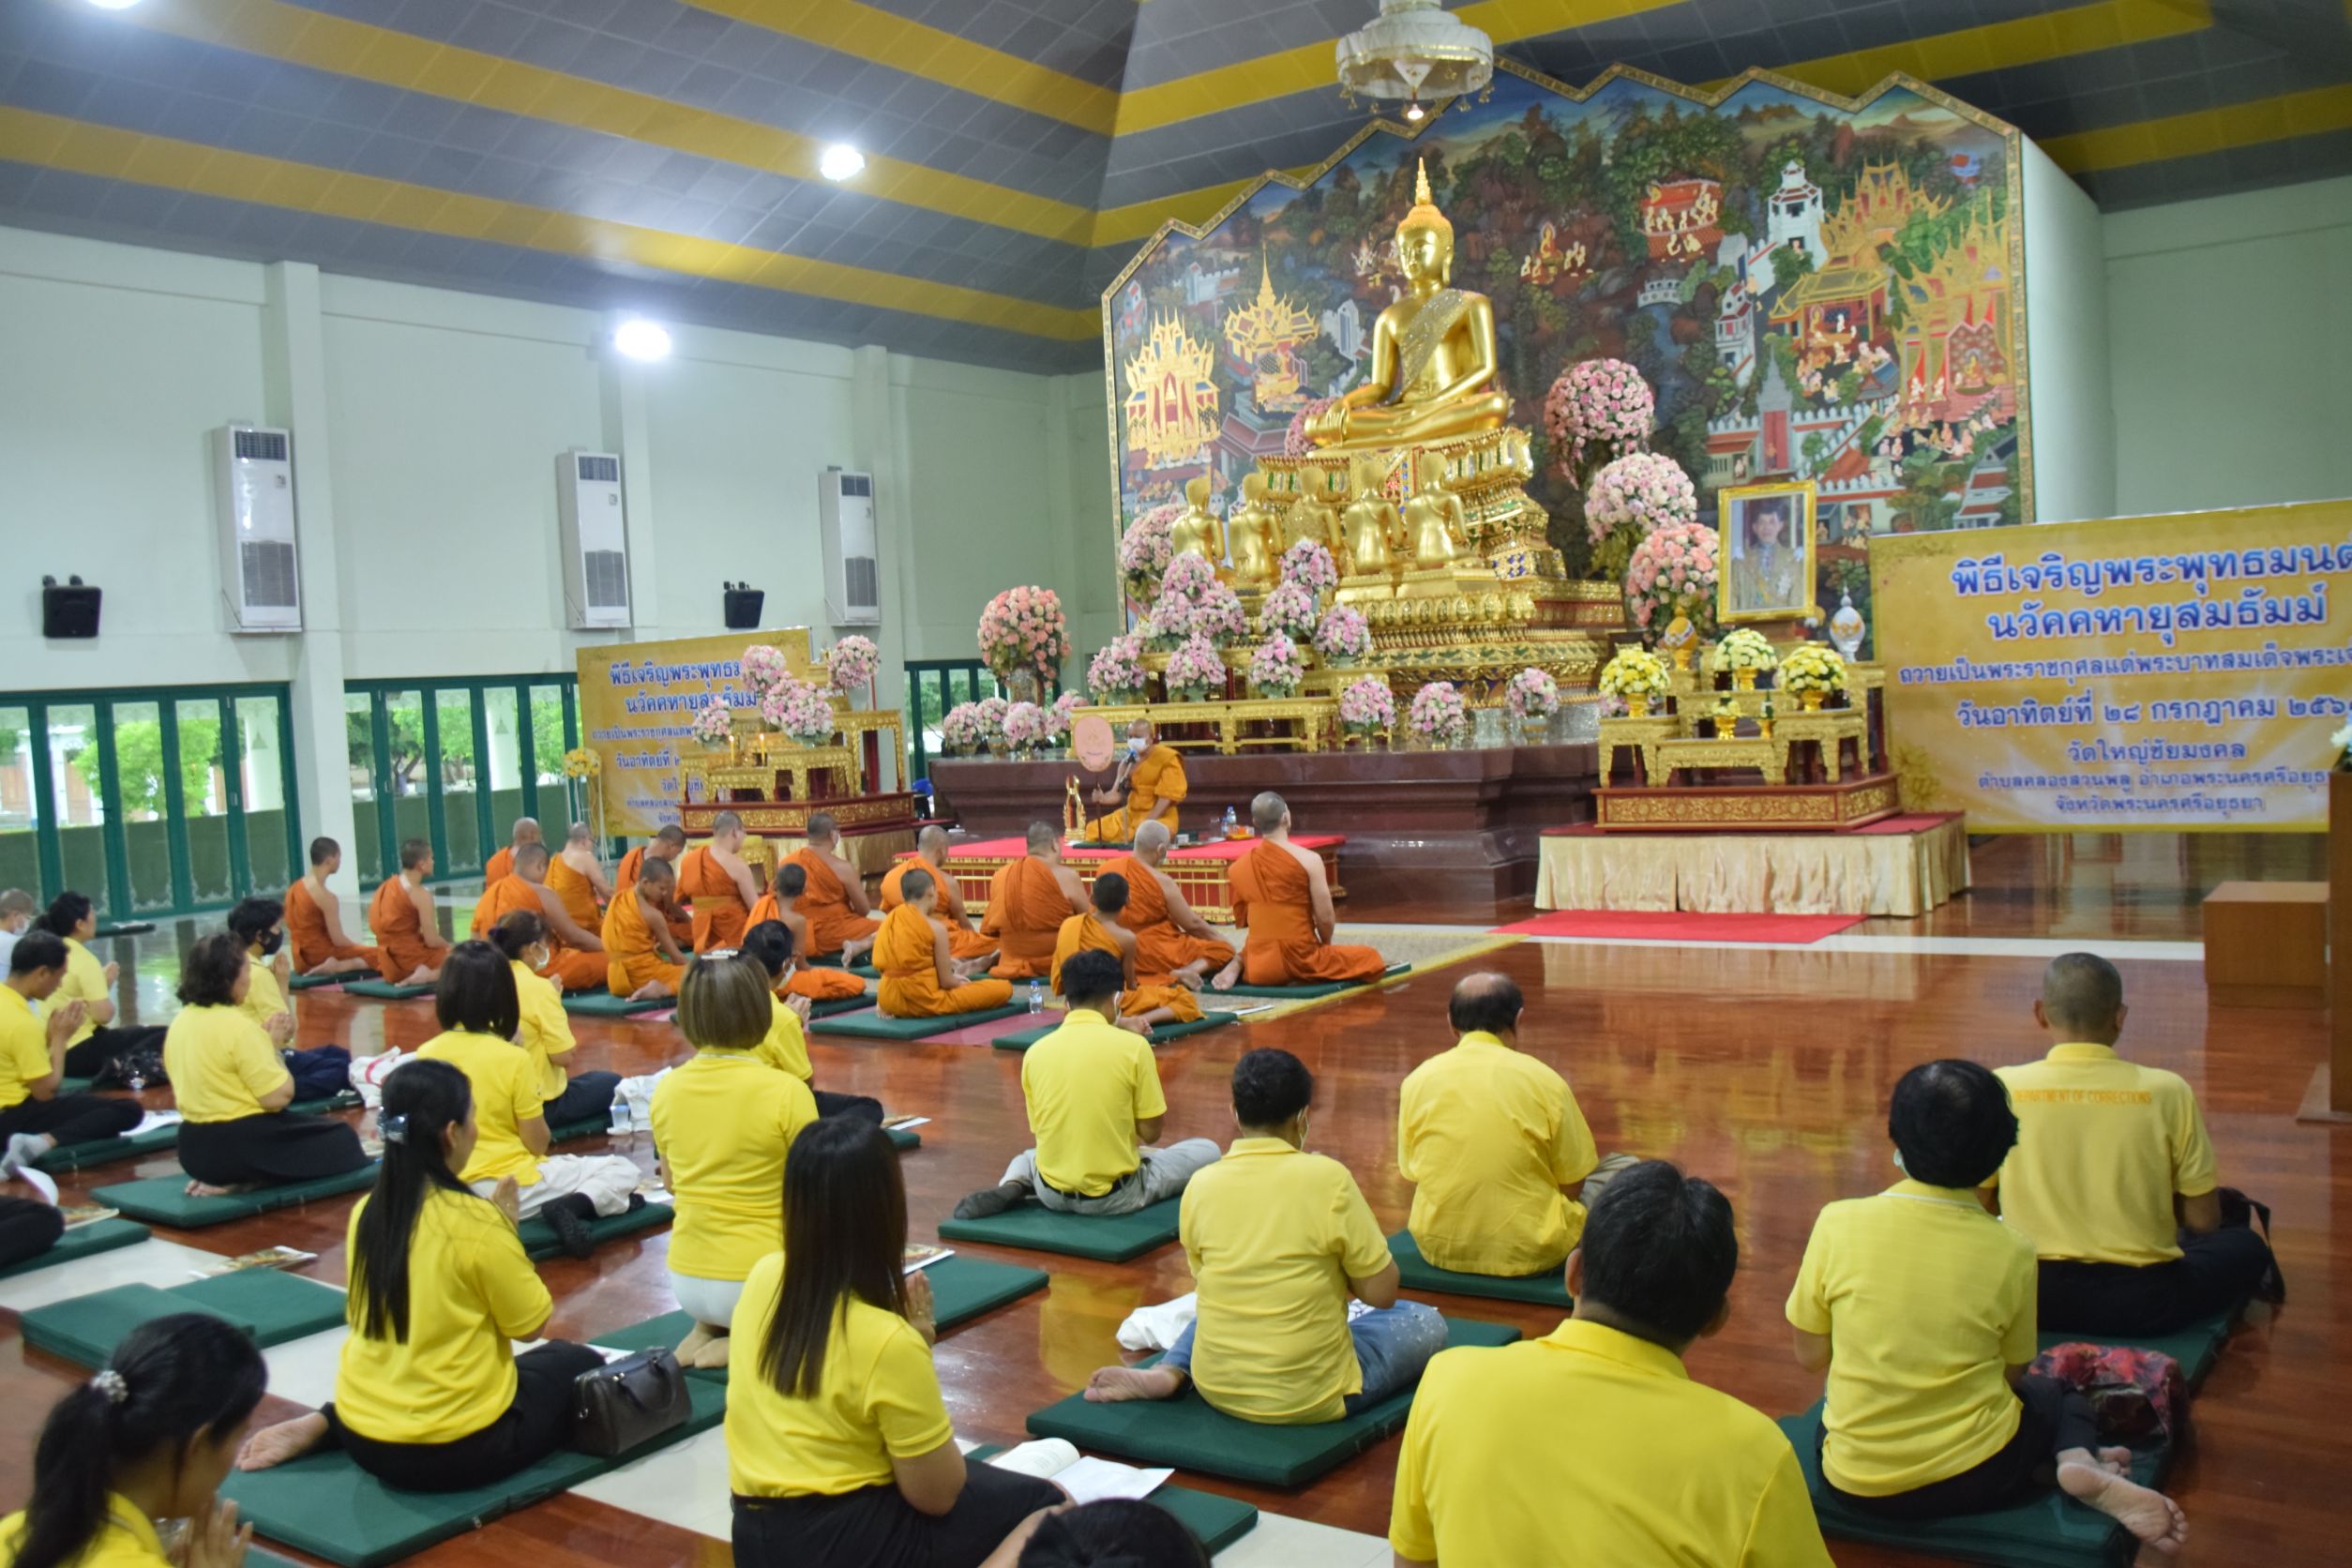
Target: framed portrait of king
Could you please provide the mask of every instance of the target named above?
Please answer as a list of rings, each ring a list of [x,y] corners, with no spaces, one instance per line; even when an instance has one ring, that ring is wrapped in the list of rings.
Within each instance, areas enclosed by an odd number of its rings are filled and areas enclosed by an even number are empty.
[[[1724,625],[1820,618],[1822,612],[1816,602],[1815,551],[1817,485],[1808,479],[1724,489],[1718,495],[1720,525],[1718,620]]]

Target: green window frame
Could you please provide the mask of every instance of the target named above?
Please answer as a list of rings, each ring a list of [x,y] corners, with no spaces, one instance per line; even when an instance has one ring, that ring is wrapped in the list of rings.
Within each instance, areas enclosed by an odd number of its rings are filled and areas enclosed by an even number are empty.
[[[903,776],[910,781],[927,778],[931,754],[927,730],[935,729],[950,707],[1003,693],[996,679],[978,659],[907,660],[905,721],[908,768]]]
[[[554,760],[539,758],[531,706],[532,690],[556,687],[561,699],[563,751],[580,744],[576,673],[564,671],[464,678],[387,678],[346,681],[344,691],[368,698],[368,765],[374,794],[375,837],[384,876],[396,874],[401,832],[394,776],[395,757],[413,759],[424,799],[425,834],[433,848],[437,880],[478,872],[488,855],[505,843],[508,823],[498,821],[493,789],[479,787],[481,761],[490,756],[490,696],[508,696],[515,703],[520,812],[543,821],[565,819],[565,792],[561,783],[543,783],[538,776],[543,762],[560,774],[560,750]],[[442,714],[444,701],[463,702],[470,719],[459,746],[443,733]],[[455,822],[471,828],[475,858],[459,866],[451,856],[453,812],[462,813]],[[475,786],[460,792],[447,784],[451,761],[475,768]],[[413,733],[393,700],[415,700],[417,707]],[[347,724],[361,718],[347,706]]]

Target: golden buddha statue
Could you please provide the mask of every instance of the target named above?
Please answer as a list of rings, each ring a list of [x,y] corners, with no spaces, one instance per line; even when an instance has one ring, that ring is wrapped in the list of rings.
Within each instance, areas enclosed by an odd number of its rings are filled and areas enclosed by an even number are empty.
[[[1347,577],[1389,577],[1395,570],[1399,517],[1396,508],[1385,498],[1380,464],[1374,459],[1358,459],[1353,466],[1353,500],[1342,518],[1349,547],[1341,568]]]
[[[1204,556],[1214,566],[1220,580],[1229,580],[1230,574],[1225,565],[1226,544],[1223,523],[1207,504],[1210,483],[1205,475],[1190,479],[1184,487],[1188,506],[1170,525],[1172,554],[1197,553]]]
[[[1309,493],[1301,497],[1284,516],[1285,550],[1303,539],[1312,539],[1323,545],[1330,552],[1335,565],[1345,560],[1346,542],[1338,511],[1326,502]]]
[[[1493,309],[1486,295],[1449,286],[1455,239],[1450,223],[1433,204],[1424,163],[1417,173],[1416,204],[1396,227],[1397,252],[1409,287],[1407,294],[1379,314],[1374,326],[1370,378],[1308,424],[1307,434],[1318,446],[1346,448],[1393,447],[1499,430],[1510,413],[1509,396],[1494,385],[1499,366]]]
[[[1460,499],[1443,488],[1441,472],[1434,463],[1425,472],[1422,489],[1408,500],[1402,510],[1403,540],[1410,546],[1414,570],[1447,569],[1470,557],[1467,517]]]
[[[1265,504],[1266,480],[1262,475],[1254,471],[1242,477],[1242,502],[1232,509],[1227,520],[1232,560],[1231,576],[1234,586],[1244,591],[1263,591],[1275,585],[1280,580],[1280,555],[1283,548],[1281,525],[1277,514]]]

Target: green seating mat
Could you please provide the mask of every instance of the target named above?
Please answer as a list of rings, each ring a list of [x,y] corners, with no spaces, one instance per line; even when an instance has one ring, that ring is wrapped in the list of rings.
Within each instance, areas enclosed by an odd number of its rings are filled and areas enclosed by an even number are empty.
[[[44,1172],[64,1172],[175,1148],[181,1123],[173,1123],[143,1133],[57,1145],[32,1163]]]
[[[354,1091],[346,1090],[330,1096],[292,1102],[285,1108],[288,1111],[303,1114],[323,1114],[343,1109],[356,1108],[364,1103],[361,1096]]]
[[[149,1238],[152,1233],[145,1226],[119,1218],[109,1218],[67,1231],[54,1245],[40,1254],[0,1268],[0,1278],[6,1278],[135,1244]]]
[[[124,1337],[145,1321],[177,1313],[199,1312],[221,1318],[249,1333],[259,1347],[266,1348],[339,1326],[345,1321],[345,1296],[339,1290],[272,1269],[248,1269],[164,1289],[136,1284],[116,1287],[23,1312],[21,1329],[27,1344],[88,1367],[102,1366]]]
[[[886,1134],[896,1148],[903,1153],[922,1147],[921,1135],[913,1129],[885,1128]]]
[[[1548,1305],[1566,1310],[1573,1306],[1560,1269],[1524,1277],[1493,1276],[1446,1270],[1425,1260],[1410,1230],[1400,1230],[1386,1238],[1398,1269],[1401,1286],[1412,1289]]]
[[[1010,1003],[998,1007],[927,1018],[896,1018],[883,1016],[878,1009],[832,1017],[822,1021],[821,1032],[829,1034],[896,1040],[918,1040],[1022,1013],[1025,1004]]]
[[[374,1184],[377,1167],[373,1162],[355,1170],[337,1175],[224,1196],[190,1198],[184,1190],[188,1179],[183,1172],[96,1188],[90,1199],[138,1220],[182,1229],[201,1229],[309,1201],[365,1190]]]
[[[1238,982],[1225,990],[1206,993],[1220,996],[1296,1000],[1317,999],[1378,984],[1378,980],[1348,983],[1325,982],[1282,986],[1255,986]],[[1409,972],[1412,967],[1410,962],[1388,965],[1380,980],[1391,979]]]
[[[1170,1400],[1091,1404],[1079,1393],[1029,1415],[1027,1428],[1033,1437],[1061,1437],[1085,1449],[1152,1466],[1169,1466],[1239,1480],[1296,1488],[1329,1470],[1404,1426],[1415,1391],[1410,1387],[1338,1421],[1304,1425],[1273,1425],[1250,1422],[1216,1411],[1189,1382],[1182,1395]],[[1448,1317],[1448,1347],[1509,1345],[1522,1336],[1515,1326]],[[1138,1364],[1152,1365],[1161,1359],[1155,1355]]]
[[[371,1478],[340,1452],[314,1454],[265,1470],[231,1472],[219,1495],[234,1503],[258,1534],[346,1568],[381,1568],[716,1425],[724,1418],[724,1389],[688,1380],[693,1411],[687,1423],[644,1447],[611,1460],[563,1450],[508,1478],[460,1492],[423,1493],[395,1490]]]
[[[587,1228],[597,1245],[666,1224],[674,1218],[674,1207],[666,1203],[646,1203],[617,1215],[596,1217]],[[551,1225],[536,1216],[519,1223],[518,1233],[527,1256],[536,1260],[559,1255],[564,1249]]]
[[[875,1006],[875,1000],[871,993],[854,998],[847,997],[812,1001],[810,1004],[810,1016],[812,1019],[829,1018],[867,1009]]]
[[[2243,1309],[2242,1304],[2167,1334],[2121,1337],[2114,1335],[2043,1332],[2038,1335],[2039,1349],[2045,1351],[2059,1344],[2125,1345],[2136,1349],[2153,1350],[2170,1357],[2179,1364],[2185,1383],[2194,1391],[2216,1364],[2232,1328]]]
[[[344,988],[348,993],[387,1000],[404,1000],[432,995],[436,987],[430,985],[410,986],[395,985],[378,978],[345,981]]]
[[[61,1077],[55,1092],[58,1096],[89,1093],[94,1090],[96,1080],[91,1078]]]
[[[1204,1012],[1198,1020],[1154,1025],[1149,1043],[1156,1046],[1179,1038],[1235,1023],[1239,1016],[1229,1012]],[[1058,1018],[1052,1023],[1026,1028],[997,1036],[989,1042],[996,1049],[1025,1050],[1059,1027],[1062,1020]]]
[[[988,1219],[942,1219],[936,1230],[942,1240],[982,1243],[1116,1262],[1128,1260],[1175,1241],[1179,1232],[1181,1198],[1169,1198],[1126,1216],[1082,1215],[1056,1213],[1032,1201]]]
[[[591,1016],[626,1016],[675,1007],[678,1000],[673,996],[633,1001],[614,995],[608,990],[598,989],[566,992],[562,995],[562,1005],[566,1012]]]
[[[2015,1568],[2123,1568],[2133,1561],[2139,1543],[2114,1519],[2054,1489],[1998,1511],[1916,1522],[1887,1521],[1853,1510],[1827,1489],[1818,1467],[1818,1436],[1823,1406],[1818,1402],[1804,1413],[1777,1419],[1794,1448],[1811,1493],[1818,1523],[1826,1535],[1920,1552],[1936,1558]],[[2157,1485],[2169,1464],[2168,1448],[2135,1453],[2130,1473],[2142,1485]]]
[[[357,970],[333,973],[320,974],[297,974],[290,976],[286,984],[286,988],[292,990],[301,990],[345,984],[354,976],[362,973]]]
[[[1260,1514],[1257,1506],[1237,1500],[1164,1484],[1143,1500],[1182,1520],[1213,1557],[1253,1530]],[[1003,1445],[984,1444],[969,1452],[965,1457],[973,1463],[988,1462],[1005,1451]]]

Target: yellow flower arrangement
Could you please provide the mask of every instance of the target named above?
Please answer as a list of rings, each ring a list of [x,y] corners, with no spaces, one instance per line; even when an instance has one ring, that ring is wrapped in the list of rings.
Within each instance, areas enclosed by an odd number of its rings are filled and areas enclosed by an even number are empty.
[[[1614,656],[1601,672],[1598,688],[1603,696],[1651,698],[1663,694],[1668,689],[1668,676],[1666,665],[1654,655],[1640,648],[1627,648]]]
[[[1772,643],[1760,633],[1750,627],[1738,627],[1725,636],[1717,645],[1714,662],[1715,669],[1726,671],[1742,670],[1770,671],[1778,665],[1779,657]]]
[[[568,778],[588,778],[596,776],[600,770],[601,761],[600,755],[592,747],[580,746],[565,753],[563,759],[563,773]]]
[[[1827,692],[1845,688],[1847,677],[1845,663],[1841,656],[1824,644],[1804,641],[1781,659],[1778,669],[1777,685],[1784,690]]]

